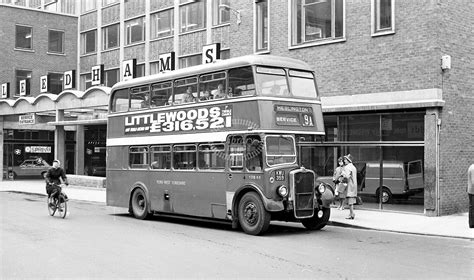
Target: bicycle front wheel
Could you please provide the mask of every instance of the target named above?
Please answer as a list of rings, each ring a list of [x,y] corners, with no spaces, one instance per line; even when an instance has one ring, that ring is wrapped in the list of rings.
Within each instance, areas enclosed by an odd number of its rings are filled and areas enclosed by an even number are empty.
[[[56,204],[53,198],[52,197],[48,197],[47,200],[48,211],[50,215],[50,216],[54,216],[55,213],[57,208],[56,205]]]
[[[67,203],[65,198],[64,195],[61,194],[59,197],[58,206],[58,213],[60,217],[64,219],[66,217],[67,211]]]

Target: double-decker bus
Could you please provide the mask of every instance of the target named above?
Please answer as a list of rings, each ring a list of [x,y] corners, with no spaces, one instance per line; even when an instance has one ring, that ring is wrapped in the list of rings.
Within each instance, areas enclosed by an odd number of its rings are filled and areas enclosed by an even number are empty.
[[[324,130],[320,98],[318,97],[314,74],[308,65],[298,60],[268,55],[250,55],[148,76],[118,83],[112,89],[109,107],[107,141],[107,205],[127,208],[137,219],[144,219],[153,214],[171,215],[227,221],[234,227],[240,226],[246,233],[256,235],[264,233],[272,220],[301,222],[307,229],[322,229],[329,220],[333,191],[328,185],[316,183],[315,172],[299,165],[296,138],[308,135],[324,135]]]

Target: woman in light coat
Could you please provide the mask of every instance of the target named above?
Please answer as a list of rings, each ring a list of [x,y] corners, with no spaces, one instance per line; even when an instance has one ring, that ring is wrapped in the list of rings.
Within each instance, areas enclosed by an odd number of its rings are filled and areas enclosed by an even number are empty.
[[[344,156],[344,161],[345,165],[342,173],[343,177],[347,180],[347,187],[346,200],[350,210],[350,215],[345,219],[354,219],[355,217],[354,209],[354,205],[357,201],[357,171],[356,167],[352,163],[352,157],[349,153],[348,155]]]
[[[336,200],[339,200],[340,203],[338,209],[343,211],[344,207],[344,201],[346,197],[346,192],[347,184],[342,182],[343,176],[342,178],[342,174],[344,167],[344,162],[343,157],[339,157],[338,160],[338,166],[335,170],[333,176],[333,181],[335,185],[336,189],[335,192]]]

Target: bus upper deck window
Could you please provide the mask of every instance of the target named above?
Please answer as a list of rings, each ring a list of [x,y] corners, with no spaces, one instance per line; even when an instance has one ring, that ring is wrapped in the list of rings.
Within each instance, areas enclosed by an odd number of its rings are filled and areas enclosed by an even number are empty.
[[[158,107],[167,105],[171,104],[168,102],[172,95],[172,82],[162,82],[164,83],[154,84],[152,87],[151,98],[151,102],[150,106],[153,107]]]
[[[228,71],[229,81],[229,88],[232,93],[230,97],[250,96],[255,95],[255,85],[253,72],[251,67],[244,67],[240,68],[231,69]]]
[[[268,96],[289,96],[290,94],[287,83],[286,74],[285,70],[280,68],[257,67],[257,75],[256,73],[257,83],[258,87],[257,88],[259,95]]]
[[[289,81],[292,95],[296,97],[312,98],[313,99],[317,98],[317,90],[315,80],[313,73],[307,71],[289,70]]]
[[[130,109],[135,110],[133,109],[149,108],[150,104],[150,95],[149,86],[147,85],[148,86],[144,86],[133,88],[131,89],[130,94]]]
[[[111,112],[116,112],[127,111],[129,107],[129,94],[128,89],[121,89],[117,91],[116,91],[112,94],[113,98]]]

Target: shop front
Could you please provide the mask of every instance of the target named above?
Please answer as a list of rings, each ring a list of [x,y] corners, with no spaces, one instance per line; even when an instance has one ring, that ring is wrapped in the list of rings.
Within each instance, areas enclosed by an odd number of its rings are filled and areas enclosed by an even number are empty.
[[[75,91],[65,91],[58,95],[42,94],[35,98],[25,97],[14,100],[0,100],[0,151],[3,155],[0,159],[1,179],[6,180],[33,178],[40,178],[52,164],[53,159],[59,159],[68,174],[100,176],[105,176],[105,137],[107,108],[110,88],[102,87],[92,87],[85,92]]]

